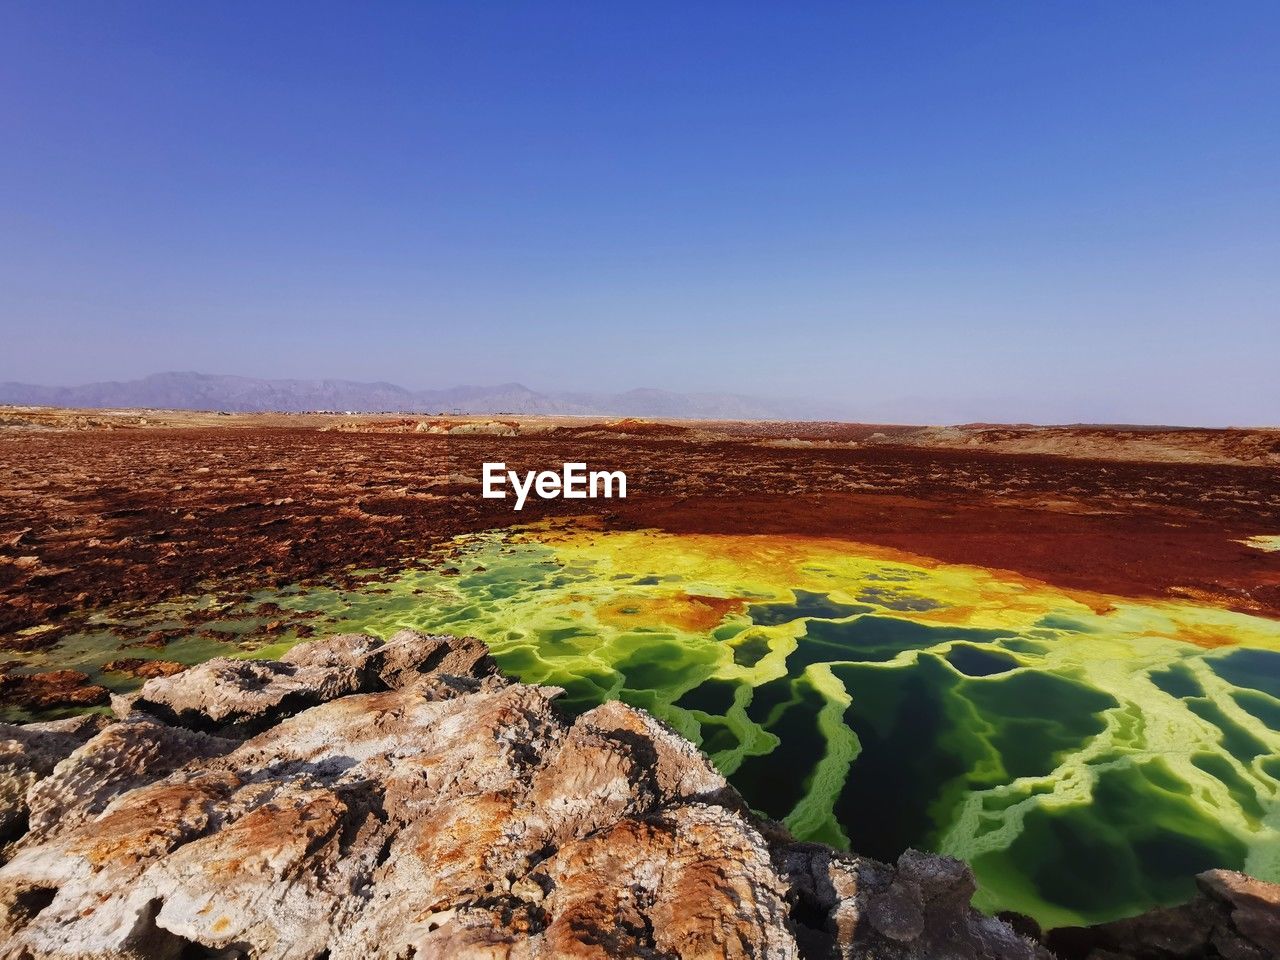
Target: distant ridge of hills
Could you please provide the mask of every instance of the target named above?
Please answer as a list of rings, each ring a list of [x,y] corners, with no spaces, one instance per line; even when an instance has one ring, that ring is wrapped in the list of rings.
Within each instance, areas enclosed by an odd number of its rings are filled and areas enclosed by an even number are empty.
[[[837,417],[836,412],[821,405],[723,393],[681,393],[641,388],[618,393],[538,392],[517,383],[413,391],[391,383],[338,380],[263,379],[192,372],[167,372],[129,381],[102,382],[70,387],[54,387],[12,382],[0,383],[0,404],[93,408],[140,408],[242,412],[303,412],[310,411],[496,414],[500,413],[656,417],[686,419],[818,419]]]

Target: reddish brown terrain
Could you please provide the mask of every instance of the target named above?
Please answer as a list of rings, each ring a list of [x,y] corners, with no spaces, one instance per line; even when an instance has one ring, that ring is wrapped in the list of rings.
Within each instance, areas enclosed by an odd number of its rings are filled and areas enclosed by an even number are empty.
[[[1006,569],[1056,585],[1138,597],[1183,597],[1280,618],[1280,557],[1239,542],[1252,536],[1280,534],[1280,431],[1018,427],[913,428],[831,424],[598,422],[571,418],[414,418],[61,411],[9,408],[0,414],[0,639],[11,650],[50,643],[95,610],[122,601],[150,602],[214,583],[223,591],[322,578],[350,579],[357,570],[412,561],[452,534],[571,513],[593,513],[609,526],[833,536],[897,548],[945,560]],[[482,462],[490,459],[521,469],[556,467],[566,459],[628,472],[628,500],[534,501],[515,514],[511,500],[483,500],[477,483]]]

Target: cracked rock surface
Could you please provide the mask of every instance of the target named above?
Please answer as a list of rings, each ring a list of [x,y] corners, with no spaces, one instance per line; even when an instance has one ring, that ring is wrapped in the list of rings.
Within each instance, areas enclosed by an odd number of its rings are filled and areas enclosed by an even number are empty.
[[[56,765],[101,729],[104,723],[101,717],[81,716],[66,719],[18,726],[0,724],[0,844],[11,840],[25,832],[29,811],[27,796],[30,790],[53,771]]]
[[[908,851],[892,866],[793,840],[779,825],[757,819],[698,749],[640,710],[609,702],[570,721],[552,706],[559,689],[512,683],[498,673],[481,642],[405,631],[386,642],[351,634],[296,647],[279,662],[220,660],[147,682],[137,694],[115,700],[115,722],[99,717],[0,729],[0,822],[11,835],[0,871],[0,957],[4,960],[175,960],[190,957],[362,960],[366,958],[877,958],[881,960],[1034,960],[1051,957],[1045,948],[969,907],[973,877],[959,861]],[[1218,902],[1235,897],[1234,927],[1262,939],[1274,936],[1274,915],[1251,906],[1259,893],[1223,879]]]

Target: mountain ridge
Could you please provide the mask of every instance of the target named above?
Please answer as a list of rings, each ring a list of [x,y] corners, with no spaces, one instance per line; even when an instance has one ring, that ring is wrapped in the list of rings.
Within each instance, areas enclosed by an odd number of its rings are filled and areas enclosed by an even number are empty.
[[[683,419],[791,419],[835,417],[839,412],[818,403],[763,398],[741,394],[702,392],[681,393],[650,388],[636,388],[622,392],[538,391],[516,382],[488,386],[471,385],[413,390],[385,381],[366,382],[332,378],[308,379],[269,379],[175,370],[128,381],[104,381],[74,386],[49,386],[11,381],[0,383],[0,403],[81,408],[145,408],[242,412],[291,412],[336,411],[358,413],[427,413],[658,416]]]

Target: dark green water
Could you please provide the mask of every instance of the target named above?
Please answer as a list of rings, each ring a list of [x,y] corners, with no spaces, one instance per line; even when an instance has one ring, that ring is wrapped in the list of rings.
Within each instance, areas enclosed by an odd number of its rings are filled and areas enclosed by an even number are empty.
[[[573,711],[616,697],[652,711],[708,751],[753,807],[788,824],[795,833],[889,860],[911,845],[969,859],[981,881],[980,906],[1028,912],[1049,926],[1109,919],[1187,897],[1195,872],[1222,865],[1280,881],[1280,624],[1208,608],[1113,601],[1103,609],[1039,584],[1006,580],[991,571],[917,563],[849,543],[560,531],[470,538],[441,568],[407,571],[369,589],[285,591],[255,595],[290,610],[317,612],[317,631],[362,630],[387,635],[404,626],[477,635],[489,642],[504,669],[527,681],[561,686]],[[262,625],[233,603],[219,622],[228,639],[182,638],[154,655],[196,661],[228,650]],[[41,656],[48,662],[91,670],[122,652],[112,623]],[[273,655],[295,640],[288,636],[244,655]]]

